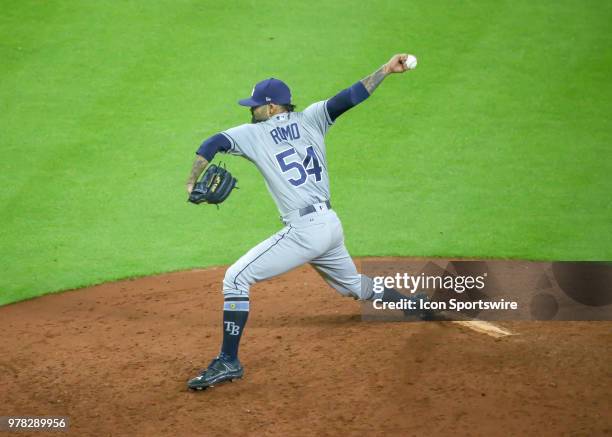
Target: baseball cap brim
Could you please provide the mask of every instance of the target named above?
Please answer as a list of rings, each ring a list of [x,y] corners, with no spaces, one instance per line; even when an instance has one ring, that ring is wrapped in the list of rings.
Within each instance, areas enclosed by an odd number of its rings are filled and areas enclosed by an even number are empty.
[[[242,99],[238,101],[239,105],[244,106],[251,107],[255,107],[263,105],[264,103],[259,102],[255,101],[252,97],[250,98]]]

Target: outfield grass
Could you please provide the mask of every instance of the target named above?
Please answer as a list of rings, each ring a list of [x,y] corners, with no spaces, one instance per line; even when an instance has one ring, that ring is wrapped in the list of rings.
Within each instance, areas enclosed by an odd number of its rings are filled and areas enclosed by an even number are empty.
[[[238,157],[225,158],[241,185],[222,208],[187,205],[183,185],[200,141],[222,129],[248,121],[249,113],[234,102],[250,93],[254,82],[272,75],[287,81],[300,108],[327,97],[367,75],[398,51],[417,54],[420,67],[407,75],[390,77],[370,100],[341,118],[327,137],[334,206],[343,220],[349,248],[354,255],[454,256],[576,260],[612,260],[612,83],[608,77],[612,67],[612,3],[601,1],[393,1],[357,3],[345,0],[300,2],[134,1],[3,1],[0,19],[0,143],[2,154],[0,169],[0,304],[48,292],[134,275],[229,263],[280,227],[277,213],[254,166]]]

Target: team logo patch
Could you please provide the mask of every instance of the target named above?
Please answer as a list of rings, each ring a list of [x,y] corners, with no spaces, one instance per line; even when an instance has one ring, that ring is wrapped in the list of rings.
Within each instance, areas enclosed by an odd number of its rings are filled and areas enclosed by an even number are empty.
[[[235,309],[236,308],[236,304],[235,303],[231,303],[230,306],[231,309]]]
[[[225,331],[234,336],[239,335],[240,331],[240,326],[234,322],[230,321],[226,321],[228,322],[224,322],[225,326]]]

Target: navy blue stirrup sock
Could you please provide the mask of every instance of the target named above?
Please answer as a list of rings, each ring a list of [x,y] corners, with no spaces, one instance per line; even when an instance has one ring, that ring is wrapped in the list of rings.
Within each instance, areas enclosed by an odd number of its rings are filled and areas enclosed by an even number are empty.
[[[238,358],[238,350],[241,337],[248,318],[249,310],[249,297],[240,297],[238,298],[226,298],[224,302],[223,323],[223,341],[221,351],[222,355],[232,361]]]

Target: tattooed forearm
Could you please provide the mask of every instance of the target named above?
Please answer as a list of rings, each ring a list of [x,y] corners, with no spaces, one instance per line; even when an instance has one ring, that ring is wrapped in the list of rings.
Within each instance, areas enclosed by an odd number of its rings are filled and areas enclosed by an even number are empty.
[[[195,184],[195,183],[208,164],[208,161],[204,158],[202,156],[198,155],[195,160],[192,167],[188,180],[187,179],[187,184]]]
[[[385,78],[387,74],[384,68],[385,66],[383,65],[376,71],[370,75],[363,79],[361,81],[367,90],[370,95]]]

